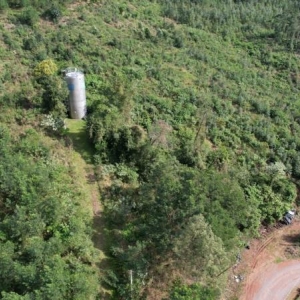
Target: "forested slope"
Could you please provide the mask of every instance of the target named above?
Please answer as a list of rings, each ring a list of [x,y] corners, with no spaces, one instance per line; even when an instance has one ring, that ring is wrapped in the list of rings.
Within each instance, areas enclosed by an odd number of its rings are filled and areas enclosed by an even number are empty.
[[[0,53],[1,62],[0,87],[1,123],[15,122],[45,132],[58,140],[66,134],[61,120],[67,116],[66,99],[67,92],[60,71],[70,66],[80,67],[85,72],[88,104],[87,131],[95,150],[94,160],[102,194],[110,254],[114,262],[102,280],[115,291],[115,299],[217,299],[226,278],[226,273],[219,276],[233,261],[236,253],[246,240],[257,235],[260,224],[272,224],[296,203],[297,185],[300,174],[300,144],[299,55],[300,11],[298,1],[261,0],[237,1],[224,0],[202,1],[183,0],[169,1],[61,1],[1,0],[0,5],[1,30]],[[35,287],[28,283],[26,290],[7,283],[0,291],[32,295],[32,290],[42,290],[44,282]],[[1,208],[10,199],[4,178],[0,179]],[[1,168],[14,170],[17,166],[5,164],[16,159],[10,156],[2,160]],[[23,204],[20,196],[20,204],[11,207],[11,213],[16,213]],[[20,148],[19,155],[27,157],[26,148]],[[39,207],[40,200],[33,198],[31,205]],[[1,213],[1,226],[5,226],[5,213]],[[69,185],[57,177],[56,181],[64,187]],[[19,261],[17,257],[9,260],[8,266]],[[42,158],[38,154],[34,160],[42,164]],[[32,170],[23,170],[26,178]],[[13,144],[8,152],[16,153]]]
[[[91,218],[83,201],[86,195],[80,186],[74,182],[78,177],[75,165],[68,159],[66,150],[62,151],[60,144],[56,144],[33,129],[23,130],[17,126],[10,124],[19,134],[9,134],[8,128],[1,124],[1,136],[0,151],[1,155],[0,176],[1,187],[0,198],[0,281],[1,299],[95,299],[99,291],[99,273],[96,267],[98,252],[94,248],[91,239]],[[52,153],[55,146],[56,152]]]

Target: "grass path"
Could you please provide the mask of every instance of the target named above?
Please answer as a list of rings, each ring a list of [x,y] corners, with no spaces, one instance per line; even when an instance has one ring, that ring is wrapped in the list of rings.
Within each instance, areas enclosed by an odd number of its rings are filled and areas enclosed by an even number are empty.
[[[70,139],[70,145],[74,150],[72,153],[72,158],[76,169],[76,173],[79,174],[78,182],[81,186],[88,201],[86,201],[86,208],[90,213],[93,220],[93,241],[94,245],[99,251],[99,255],[98,264],[101,275],[109,268],[107,256],[105,254],[105,246],[106,248],[104,232],[103,207],[101,207],[99,185],[95,173],[95,168],[93,164],[93,155],[94,151],[86,131],[86,123],[82,120],[65,119],[68,130],[67,135]],[[109,299],[111,292],[102,286],[100,287],[101,299]]]

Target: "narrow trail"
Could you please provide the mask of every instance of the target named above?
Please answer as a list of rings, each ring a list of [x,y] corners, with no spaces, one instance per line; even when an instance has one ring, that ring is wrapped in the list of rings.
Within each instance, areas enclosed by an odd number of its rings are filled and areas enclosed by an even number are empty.
[[[100,201],[100,190],[95,171],[95,167],[92,162],[93,152],[94,151],[87,136],[85,128],[85,122],[81,120],[71,120],[66,120],[68,131],[67,135],[68,143],[70,146],[74,162],[74,166],[77,170],[77,174],[81,174],[78,180],[84,192],[84,196],[88,201],[84,201],[85,208],[88,210],[92,220],[93,230],[93,234],[92,239],[94,246],[98,251],[97,265],[102,276],[109,267],[108,259],[106,255],[105,256],[106,244],[104,230],[103,208]],[[101,300],[109,299],[111,291],[106,289],[101,285],[99,289]]]

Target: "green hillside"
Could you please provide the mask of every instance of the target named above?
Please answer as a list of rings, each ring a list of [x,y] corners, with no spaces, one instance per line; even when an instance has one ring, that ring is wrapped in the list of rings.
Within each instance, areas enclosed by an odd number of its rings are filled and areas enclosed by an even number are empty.
[[[276,0],[190,0],[72,1],[0,0],[0,153],[0,299],[171,299],[218,299],[226,284],[226,269],[234,263],[236,254],[246,241],[259,235],[260,224],[269,225],[279,221],[287,210],[297,206],[297,191],[300,174],[300,103],[299,94],[300,6],[297,0],[280,1]],[[67,120],[67,91],[61,71],[72,66],[82,69],[85,74],[88,108],[86,121]],[[91,211],[87,181],[77,187],[78,174],[86,172],[84,164],[76,169],[68,151],[78,152],[89,168],[94,164],[95,172],[92,176],[100,188],[103,222],[96,222],[86,211]],[[106,262],[99,254],[92,242],[92,229],[105,236]],[[13,269],[13,276],[6,275]]]

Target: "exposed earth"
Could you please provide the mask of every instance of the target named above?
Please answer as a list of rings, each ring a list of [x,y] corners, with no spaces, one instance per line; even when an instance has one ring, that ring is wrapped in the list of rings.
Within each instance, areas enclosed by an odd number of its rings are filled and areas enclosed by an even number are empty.
[[[280,300],[287,299],[294,289],[300,286],[300,260],[290,260],[292,261],[287,261],[277,264],[271,264],[260,274],[256,274],[257,276],[246,286],[245,291],[245,295],[240,299],[255,300],[261,300],[265,299]]]
[[[288,226],[278,226],[263,232],[261,238],[251,242],[249,251],[245,249],[241,255],[241,262],[231,269],[231,275],[229,287],[226,294],[225,299],[232,299],[232,297],[242,300],[295,300],[299,294],[300,282],[300,220],[295,220],[293,224]]]

